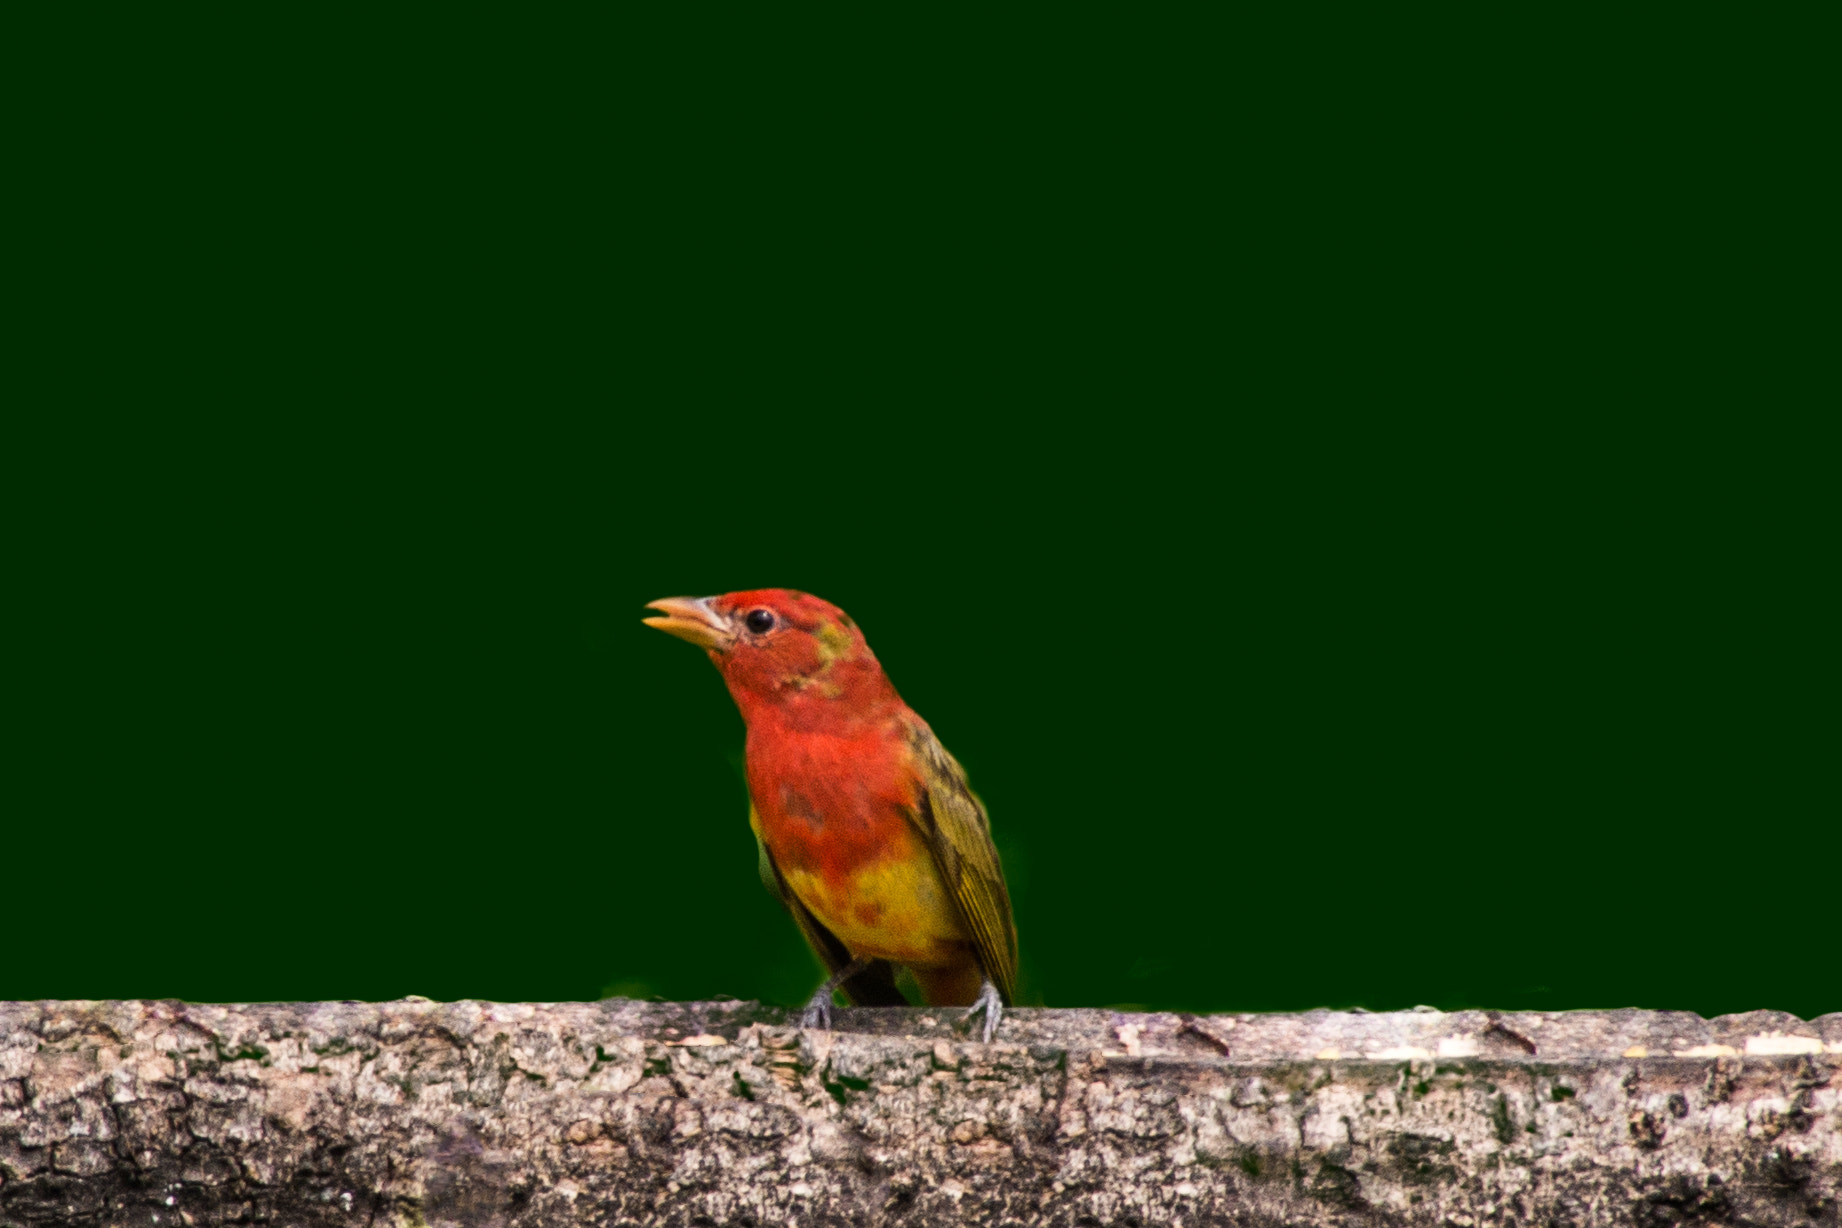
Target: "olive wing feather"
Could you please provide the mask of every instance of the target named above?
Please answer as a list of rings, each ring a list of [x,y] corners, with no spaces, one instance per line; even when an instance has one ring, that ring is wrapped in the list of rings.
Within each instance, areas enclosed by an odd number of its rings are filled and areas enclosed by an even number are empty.
[[[916,812],[910,816],[931,850],[942,880],[955,901],[985,971],[998,988],[1007,1006],[1014,998],[1017,964],[1017,937],[1008,893],[984,808],[968,786],[963,768],[925,728],[915,730],[911,744],[923,787]]]

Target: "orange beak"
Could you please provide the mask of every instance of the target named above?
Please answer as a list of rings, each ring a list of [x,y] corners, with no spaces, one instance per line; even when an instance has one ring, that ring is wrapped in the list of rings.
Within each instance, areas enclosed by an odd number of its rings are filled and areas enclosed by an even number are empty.
[[[648,603],[647,608],[661,611],[662,615],[641,620],[647,625],[706,649],[725,651],[733,645],[736,637],[726,620],[709,608],[709,599],[667,598]]]

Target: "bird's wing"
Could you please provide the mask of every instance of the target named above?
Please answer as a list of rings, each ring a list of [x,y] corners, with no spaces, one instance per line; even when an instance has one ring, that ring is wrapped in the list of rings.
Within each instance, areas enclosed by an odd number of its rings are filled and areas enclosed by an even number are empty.
[[[1017,939],[1008,893],[983,806],[970,790],[963,769],[927,729],[915,729],[911,744],[922,785],[918,807],[909,816],[931,850],[941,877],[955,901],[987,975],[996,984],[1007,1006],[1014,997],[1017,965]]]
[[[751,799],[749,817],[758,848],[758,873],[764,886],[793,917],[803,936],[831,975],[852,963],[853,955],[799,900],[787,886],[762,837],[757,813]],[[877,1006],[908,1005],[907,999],[894,984],[894,967],[880,959],[840,986],[854,1005]]]

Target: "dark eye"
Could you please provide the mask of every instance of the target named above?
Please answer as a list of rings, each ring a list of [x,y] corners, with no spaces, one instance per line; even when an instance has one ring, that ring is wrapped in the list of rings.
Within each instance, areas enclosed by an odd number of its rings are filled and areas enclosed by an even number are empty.
[[[775,625],[776,620],[774,615],[771,611],[764,609],[755,609],[746,616],[746,624],[749,630],[756,634],[764,634],[772,629]]]

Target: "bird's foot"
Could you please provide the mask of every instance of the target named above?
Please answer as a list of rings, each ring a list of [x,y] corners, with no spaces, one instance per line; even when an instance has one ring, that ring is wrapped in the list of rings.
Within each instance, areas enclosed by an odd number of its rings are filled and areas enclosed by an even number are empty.
[[[832,1024],[832,996],[837,987],[869,966],[872,961],[869,957],[860,957],[828,978],[812,995],[803,1012],[801,1022],[802,1028],[816,1028],[830,1031]]]
[[[830,1031],[832,1024],[832,1001],[833,987],[828,982],[815,992],[808,1002],[802,1015],[801,1024],[802,1028],[817,1028]]]
[[[990,1043],[998,1027],[1002,1013],[1002,1000],[997,986],[987,977],[982,982],[978,997],[973,1006],[962,1016],[962,1020],[969,1020],[981,1011],[985,1011],[985,1020],[983,1030],[983,1042]]]

